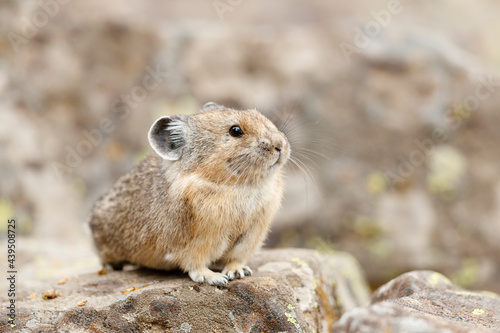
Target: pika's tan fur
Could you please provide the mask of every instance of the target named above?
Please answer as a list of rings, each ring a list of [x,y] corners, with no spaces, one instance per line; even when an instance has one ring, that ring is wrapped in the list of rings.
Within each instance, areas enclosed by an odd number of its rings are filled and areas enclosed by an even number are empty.
[[[271,222],[280,205],[283,190],[282,167],[288,160],[290,153],[289,144],[285,136],[266,118],[255,110],[238,111],[209,102],[199,113],[189,116],[172,116],[158,119],[152,127],[149,134],[150,143],[157,153],[147,158],[128,174],[119,179],[110,192],[97,201],[89,223],[102,263],[119,269],[123,263],[132,263],[151,268],[166,270],[179,268],[187,272],[194,281],[218,285],[226,284],[228,279],[241,278],[252,273],[245,263],[261,245],[267,234]],[[222,273],[213,272],[208,267],[216,262],[226,265]],[[230,133],[233,126],[238,126],[245,133],[237,138]]]

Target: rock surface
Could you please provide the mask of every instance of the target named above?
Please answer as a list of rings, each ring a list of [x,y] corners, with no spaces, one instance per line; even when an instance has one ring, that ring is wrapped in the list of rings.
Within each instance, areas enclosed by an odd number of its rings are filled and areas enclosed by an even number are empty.
[[[343,254],[323,256],[311,250],[284,249],[260,252],[250,263],[254,276],[230,282],[226,288],[193,283],[185,274],[138,269],[101,275],[96,273],[75,277],[60,285],[51,285],[60,296],[46,300],[41,299],[42,290],[23,291],[26,295],[17,302],[16,328],[9,327],[6,321],[6,312],[1,312],[0,324],[2,333],[20,330],[42,332],[107,332],[111,331],[128,332],[156,332],[165,330],[171,332],[330,332],[333,325],[348,307],[365,305],[369,300],[368,290],[356,261]],[[37,297],[25,296],[31,292],[37,292]],[[2,301],[2,309],[7,304]]]
[[[379,288],[372,296],[371,305],[349,311],[334,325],[334,332],[344,333],[403,332],[407,333],[436,332],[461,332],[465,333],[476,332],[500,332],[500,297],[496,294],[488,292],[472,292],[457,287],[441,274],[430,271],[414,271],[402,275]]]

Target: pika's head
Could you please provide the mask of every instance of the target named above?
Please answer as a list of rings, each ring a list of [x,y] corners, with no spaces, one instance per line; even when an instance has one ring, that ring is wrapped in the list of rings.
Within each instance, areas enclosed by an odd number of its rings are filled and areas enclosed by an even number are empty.
[[[199,113],[189,116],[178,115],[159,118],[152,126],[148,135],[150,144],[157,154],[164,159],[179,163],[183,172],[196,174],[211,182],[222,184],[253,184],[261,182],[280,170],[290,157],[290,145],[285,135],[268,119],[256,110],[246,110],[240,111],[232,109],[213,103],[207,103]]]

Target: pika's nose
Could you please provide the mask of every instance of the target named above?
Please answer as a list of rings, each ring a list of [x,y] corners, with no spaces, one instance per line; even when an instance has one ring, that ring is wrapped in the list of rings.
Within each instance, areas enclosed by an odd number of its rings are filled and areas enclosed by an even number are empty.
[[[275,151],[279,152],[277,153],[282,153],[282,150],[286,148],[286,142],[278,138],[278,139],[273,140],[272,146],[274,147]]]

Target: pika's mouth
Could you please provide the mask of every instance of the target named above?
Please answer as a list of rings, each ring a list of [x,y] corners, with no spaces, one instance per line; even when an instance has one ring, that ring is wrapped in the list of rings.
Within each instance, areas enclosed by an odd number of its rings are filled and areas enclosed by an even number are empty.
[[[273,159],[272,163],[271,164],[271,168],[282,164],[283,156],[281,152],[277,152],[277,153]]]

